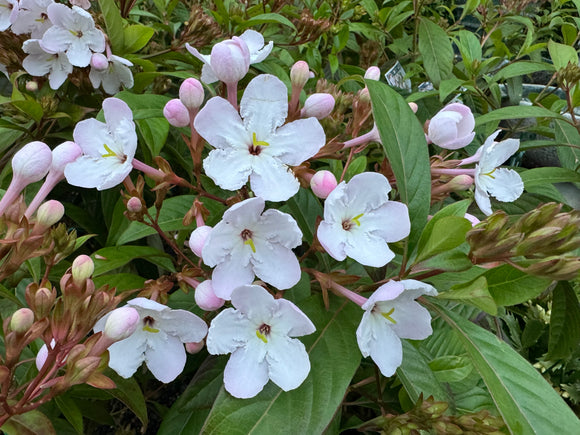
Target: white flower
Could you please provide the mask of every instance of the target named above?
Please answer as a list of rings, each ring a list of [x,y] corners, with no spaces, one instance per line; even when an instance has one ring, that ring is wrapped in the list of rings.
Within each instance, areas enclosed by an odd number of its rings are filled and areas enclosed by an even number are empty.
[[[436,289],[429,285],[415,280],[404,280],[399,282],[395,281],[390,281],[377,289],[362,307],[366,311],[356,332],[359,347],[364,357],[370,356],[377,365],[384,376],[392,376],[402,362],[402,344],[400,338],[419,340],[424,339],[432,334],[431,317],[428,310],[414,300],[420,296],[425,294],[433,296],[437,295]]]
[[[52,24],[48,17],[47,9],[49,5],[53,4],[55,0],[21,0],[19,4],[19,9],[17,17],[12,23],[11,30],[16,34],[23,34],[30,33],[32,38],[37,39],[42,37],[46,30],[52,26]]]
[[[318,120],[314,118],[302,119],[283,125],[287,115],[288,101],[286,86],[275,75],[258,75],[248,84],[240,104],[240,115],[227,100],[217,97],[210,99],[196,117],[194,123],[195,128],[201,136],[215,148],[204,161],[203,165],[207,175],[222,188],[235,191],[245,185],[249,176],[251,188],[256,195],[271,201],[285,201],[298,191],[300,184],[289,167],[299,165],[306,160],[316,154],[325,143],[325,134]]]
[[[224,213],[223,218],[210,232],[202,250],[202,257],[205,264],[215,268],[212,275],[212,283],[216,295],[223,299],[230,299],[232,291],[238,286],[252,283],[255,275],[264,281],[280,289],[289,289],[300,280],[300,267],[292,248],[301,244],[302,234],[295,220],[289,215],[274,209],[263,212],[265,203],[262,198],[257,197],[248,199],[234,205]]]
[[[506,202],[510,202],[514,201],[523,193],[524,185],[520,176],[516,171],[505,168],[497,168],[519,150],[519,139],[509,139],[499,142],[493,142],[499,133],[497,130],[495,133],[488,137],[482,147],[481,159],[475,168],[475,199],[477,204],[484,214],[489,215],[492,213],[491,204],[489,197],[491,195],[500,201]]]
[[[189,52],[204,63],[202,70],[201,80],[205,83],[210,84],[223,79],[232,79],[234,75],[238,76],[236,81],[242,78],[247,72],[250,64],[260,63],[269,55],[273,47],[273,41],[264,46],[264,38],[259,32],[249,29],[244,32],[239,38],[223,41],[213,47],[219,46],[216,50],[212,49],[212,54],[220,54],[212,61],[212,55],[203,55],[196,49],[188,44],[185,45]],[[237,74],[230,74],[234,71],[228,71],[228,69],[232,69],[236,70]],[[232,62],[236,65],[225,65]],[[243,43],[246,46],[239,46]],[[223,46],[224,50],[220,50]]]
[[[17,19],[19,9],[17,0],[0,0],[0,31],[6,30],[10,27],[11,23]]]
[[[92,85],[96,89],[102,84],[104,91],[108,94],[116,94],[120,90],[122,86],[129,88],[133,87],[134,82],[132,73],[129,67],[133,66],[132,62],[115,55],[111,55],[108,60],[108,67],[102,70],[92,67],[89,76]]]
[[[65,52],[71,64],[75,66],[82,67],[88,66],[93,52],[101,52],[105,50],[105,40],[104,35],[100,30],[96,29],[93,19],[90,13],[77,6],[70,8],[62,4],[55,3],[48,6],[47,11],[48,17],[54,25],[44,33],[40,43],[43,49],[49,52]]]
[[[173,310],[166,306],[145,298],[135,298],[126,304],[138,311],[140,320],[135,332],[127,338],[112,344],[109,348],[109,366],[121,376],[127,378],[131,377],[144,361],[149,369],[157,379],[165,383],[173,381],[183,370],[186,360],[186,353],[183,343],[201,341],[207,333],[207,326],[205,322],[193,313],[185,310]],[[106,322],[111,313],[98,320],[94,328],[95,333],[105,330]]]
[[[264,288],[254,285],[245,285],[235,289],[232,295],[232,303],[236,309],[229,308],[223,311],[212,320],[207,339],[207,348],[210,354],[232,354],[226,366],[224,373],[225,389],[236,398],[252,398],[261,391],[269,379],[285,391],[297,388],[306,378],[310,370],[310,362],[305,347],[299,340],[291,338],[310,334],[315,331],[315,327],[305,314],[291,302],[283,299],[274,299]]]
[[[381,267],[393,259],[394,253],[389,249],[387,242],[396,242],[408,236],[410,231],[410,222],[407,205],[389,200],[388,194],[391,188],[387,179],[380,173],[363,173],[355,176],[348,183],[342,182],[330,193],[325,202],[324,211],[324,219],[319,226],[317,234],[320,242],[327,252],[335,259],[341,261],[348,257],[352,258],[362,264],[375,267]]]
[[[29,55],[23,61],[23,67],[28,73],[34,76],[40,76],[49,75],[49,84],[52,89],[58,89],[66,80],[69,74],[73,72],[73,67],[64,53],[49,53],[40,46],[38,39],[31,39],[24,42],[23,47],[23,51]]]
[[[65,167],[65,176],[69,184],[81,187],[103,190],[113,187],[121,183],[132,170],[132,162],[137,146],[137,138],[131,110],[125,102],[116,98],[108,98],[103,101],[103,110],[106,123],[102,123],[93,118],[79,122],[76,126],[73,133],[74,140],[82,149],[85,154]]]

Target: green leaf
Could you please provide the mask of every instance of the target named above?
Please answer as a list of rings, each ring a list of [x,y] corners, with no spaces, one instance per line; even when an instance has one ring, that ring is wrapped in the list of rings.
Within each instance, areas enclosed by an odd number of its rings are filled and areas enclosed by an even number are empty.
[[[457,300],[479,308],[492,315],[497,315],[497,306],[488,289],[487,281],[485,277],[481,276],[470,282],[452,286],[449,291],[439,293],[438,298],[450,300]]]
[[[556,71],[566,67],[570,63],[574,65],[577,65],[579,61],[578,54],[575,48],[571,46],[554,42],[552,39],[548,43],[548,50]]]
[[[456,42],[466,67],[472,74],[476,72],[472,68],[473,62],[477,61],[481,62],[482,58],[482,49],[480,41],[474,33],[466,30],[462,30],[457,33],[458,39]]]
[[[429,363],[429,367],[432,371],[439,382],[459,382],[466,378],[473,370],[473,366],[471,362],[466,356],[447,355],[436,358]]]
[[[96,288],[106,285],[108,285],[117,289],[117,292],[121,292],[129,290],[139,289],[143,288],[145,283],[146,279],[140,276],[128,273],[120,273],[118,274],[111,274],[101,275],[93,278]]]
[[[173,265],[171,256],[155,248],[147,246],[114,246],[100,249],[93,254],[93,258],[95,266],[94,276],[98,276],[123,266],[133,260],[139,258],[144,259],[165,269],[173,272],[175,269]]]
[[[561,146],[557,147],[558,156],[563,167],[572,170],[577,170],[580,164],[580,144],[580,135],[575,127],[567,122],[559,120],[555,120],[555,126],[554,124],[556,142],[560,144],[569,144],[574,146]]]
[[[560,281],[553,291],[552,309],[550,320],[550,330],[548,346],[548,354],[547,358],[551,360],[558,359],[564,359],[568,357],[577,349],[580,342],[580,305],[574,289],[569,282],[564,281]]]
[[[345,179],[348,183],[352,177],[365,171],[367,164],[367,160],[366,156],[361,155],[354,159],[349,166],[346,172]]]
[[[104,17],[108,38],[112,46],[113,52],[119,54],[124,54],[123,50],[125,45],[124,40],[123,21],[119,9],[114,0],[98,0],[99,5]]]
[[[564,119],[564,117],[558,113],[552,111],[539,106],[510,106],[498,109],[481,116],[477,117],[475,121],[476,127],[491,122],[495,122],[510,119],[535,118],[549,118]]]
[[[574,171],[566,168],[552,167],[544,167],[540,168],[536,168],[527,170],[520,173],[521,177],[526,189],[529,187],[540,185],[544,185],[547,183],[572,182],[580,182],[580,173]]]
[[[508,306],[518,304],[524,302],[537,296],[544,291],[550,282],[549,279],[533,276],[519,270],[509,265],[504,265],[490,270],[483,275],[487,281],[489,291],[498,306]]]
[[[465,242],[465,235],[472,227],[471,223],[463,217],[455,216],[445,216],[437,220],[431,225],[427,225],[421,237],[418,247],[418,254],[416,262],[420,262],[436,255],[453,249]]]
[[[37,101],[30,99],[14,101],[13,100],[12,105],[23,112],[36,122],[38,122],[43,118],[44,112],[41,105]]]
[[[371,97],[374,118],[379,131],[383,147],[390,163],[397,181],[397,189],[403,202],[407,204],[411,221],[411,231],[408,244],[409,252],[413,252],[423,228],[426,224],[430,206],[431,192],[431,185],[429,155],[424,132],[415,115],[402,97],[386,85],[377,81],[365,80]]]
[[[474,366],[482,377],[510,433],[518,435],[554,433],[556,425],[558,433],[567,434],[580,433],[580,422],[571,409],[529,362],[524,359],[508,345],[489,332],[456,314],[438,306],[430,306],[455,330]]]
[[[283,209],[286,212],[290,213],[296,220],[300,229],[304,235],[304,239],[309,243],[312,243],[314,236],[314,231],[317,217],[323,215],[323,210],[318,199],[314,195],[310,189],[306,189],[300,188],[298,193],[287,201],[286,205]]]
[[[552,64],[541,62],[520,61],[511,63],[502,68],[494,75],[493,80],[498,81],[530,74],[541,71],[548,71],[552,72],[555,70]]]
[[[420,267],[429,270],[437,270],[458,272],[467,270],[473,267],[473,264],[466,254],[469,250],[468,244],[464,244],[450,251],[446,251],[426,260],[421,263]]]
[[[128,26],[124,30],[124,47],[125,45],[124,53],[134,53],[145,47],[156,31],[151,27],[138,24]]]
[[[223,433],[264,434],[320,434],[330,422],[340,406],[350,382],[360,362],[360,353],[356,342],[355,331],[362,313],[358,306],[332,297],[330,310],[327,311],[320,295],[315,295],[300,306],[317,328],[316,333],[301,338],[309,354],[311,365],[310,374],[300,387],[286,393],[271,382],[256,397],[249,399],[236,399],[223,390],[219,393],[211,411],[203,426],[187,433],[219,434]]]
[[[49,418],[38,410],[33,410],[26,413],[18,415],[15,415],[9,418],[0,429],[7,435],[56,435],[56,432]]]
[[[83,416],[80,410],[76,405],[75,400],[67,395],[61,395],[54,398],[56,404],[67,420],[73,427],[77,433],[81,435],[84,433],[83,426]]]
[[[240,28],[244,28],[252,26],[257,25],[268,23],[277,23],[291,28],[296,31],[296,29],[293,23],[285,17],[277,13],[263,13],[255,16],[247,20],[243,23],[239,25]]]
[[[419,42],[418,47],[423,59],[423,64],[428,76],[437,89],[442,80],[450,77],[453,66],[453,50],[451,42],[445,31],[439,26],[433,22],[425,18],[421,18],[419,25]]]
[[[115,382],[117,388],[105,391],[125,404],[137,417],[143,425],[142,430],[144,434],[148,423],[148,418],[146,402],[140,387],[136,380],[133,378],[123,378],[111,370],[107,370],[105,374]]]
[[[137,120],[135,121],[143,138],[153,157],[158,156],[166,142],[170,128],[168,121],[164,118],[150,118],[152,119]]]
[[[451,78],[443,80],[440,83],[439,89],[440,101],[443,102],[449,95],[460,87],[464,84],[464,80],[455,77],[451,77]]]

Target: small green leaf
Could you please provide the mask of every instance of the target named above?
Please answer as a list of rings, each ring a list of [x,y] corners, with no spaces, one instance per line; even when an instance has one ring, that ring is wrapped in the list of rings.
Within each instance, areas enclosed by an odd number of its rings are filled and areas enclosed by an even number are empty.
[[[498,306],[507,306],[519,304],[535,297],[542,293],[550,283],[549,279],[533,276],[518,270],[509,265],[504,265],[488,271],[483,275],[487,281],[489,291]]]
[[[429,363],[429,367],[432,371],[439,382],[459,382],[465,379],[473,370],[473,365],[467,357],[452,355],[447,355],[436,358]]]
[[[128,273],[120,273],[118,274],[107,274],[98,276],[93,278],[96,288],[106,285],[116,288],[117,292],[121,292],[129,290],[140,289],[144,287],[146,279],[140,276]]]
[[[563,167],[572,170],[576,171],[580,165],[580,145],[580,135],[577,129],[569,123],[561,120],[556,120],[554,125],[555,129],[555,138],[557,143],[562,144],[569,144],[573,146],[561,146],[557,147],[558,156]]]
[[[472,281],[464,284],[455,285],[448,291],[440,293],[437,298],[451,300],[457,300],[467,304],[475,306],[492,315],[497,315],[497,306],[488,289],[487,281],[485,277],[481,276]]]
[[[565,281],[560,281],[553,292],[552,308],[550,320],[550,331],[548,347],[548,354],[547,358],[551,360],[558,359],[564,359],[577,349],[580,342],[580,307],[578,299],[574,290],[570,283]]]
[[[544,167],[540,168],[536,168],[524,171],[520,173],[521,177],[526,189],[529,187],[540,185],[544,185],[547,183],[572,182],[580,182],[580,173],[574,171],[566,168],[552,167]]]
[[[41,105],[37,101],[30,99],[14,101],[13,100],[12,105],[23,112],[36,122],[38,122],[43,118],[44,112]]]
[[[61,395],[54,398],[55,402],[67,420],[73,427],[78,434],[83,435],[84,432],[83,427],[83,416],[80,409],[76,405],[75,400],[67,395]]]
[[[124,53],[134,53],[145,47],[156,31],[151,27],[138,24],[128,26],[124,30],[124,47],[125,45]]]
[[[296,220],[305,240],[309,243],[312,243],[314,237],[314,233],[317,217],[323,215],[323,209],[320,204],[320,202],[314,195],[310,189],[306,189],[300,188],[299,193],[288,200],[286,204],[282,210],[291,214]]]
[[[541,62],[519,61],[517,62],[509,63],[504,67],[500,69],[493,77],[494,81],[499,81],[514,77],[526,75],[542,71],[548,71],[553,72],[554,68],[552,64]]]
[[[346,172],[345,179],[348,183],[352,177],[365,171],[367,164],[367,160],[366,156],[361,155],[354,159],[349,166]]]
[[[164,118],[150,118],[152,119],[137,120],[136,123],[143,138],[153,157],[159,156],[162,149],[166,142],[169,131],[169,122]]]
[[[476,127],[491,122],[495,122],[510,119],[535,118],[549,118],[564,119],[564,117],[558,113],[552,111],[539,106],[510,106],[498,109],[481,116],[477,117],[475,121]]]
[[[123,266],[133,260],[139,258],[144,259],[165,269],[171,271],[175,271],[171,258],[169,255],[155,248],[147,246],[114,246],[100,249],[93,254],[95,266],[94,276],[98,276]]]
[[[277,13],[263,13],[255,16],[247,20],[243,23],[239,25],[240,28],[244,28],[256,25],[264,24],[269,23],[277,23],[289,27],[294,30],[296,29],[293,23],[285,17]]]
[[[453,50],[451,42],[445,31],[439,26],[433,22],[425,18],[421,18],[419,25],[419,42],[418,47],[423,59],[423,64],[428,76],[437,89],[441,81],[450,77],[453,66]]]
[[[418,247],[418,254],[416,262],[420,262],[439,254],[453,249],[465,242],[465,235],[472,227],[471,223],[463,217],[455,216],[446,216],[439,219],[431,226],[427,226],[423,234],[427,233],[425,237],[422,234]]]
[[[124,44],[123,21],[118,7],[114,0],[99,0],[98,2],[104,18],[107,31],[108,38],[112,46],[113,52],[119,54],[123,54]]]
[[[574,65],[578,65],[579,60],[578,55],[575,48],[571,46],[554,42],[552,39],[548,43],[548,50],[551,58],[556,70],[559,70],[566,67],[570,63]]]

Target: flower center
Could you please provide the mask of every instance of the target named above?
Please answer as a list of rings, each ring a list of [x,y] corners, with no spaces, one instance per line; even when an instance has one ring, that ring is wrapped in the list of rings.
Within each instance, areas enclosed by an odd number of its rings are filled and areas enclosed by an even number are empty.
[[[103,144],[104,148],[107,152],[104,154],[102,154],[102,157],[117,157],[123,164],[126,160],[128,158],[124,155],[121,157],[106,144]]]
[[[342,222],[342,226],[345,231],[349,231],[356,223],[356,226],[360,226],[360,222],[359,219],[365,214],[363,213],[360,214],[350,219],[347,219]]]
[[[257,136],[255,132],[253,132],[252,135],[252,145],[250,145],[249,149],[249,153],[253,155],[259,155],[261,152],[262,147],[267,146],[269,146],[269,143],[265,141],[261,141],[257,140]]]
[[[70,33],[79,38],[79,39],[83,37],[83,34],[81,30],[76,31],[72,30],[69,30]]]
[[[261,339],[264,343],[268,343],[267,336],[270,334],[271,328],[270,326],[266,324],[262,324],[256,331],[256,336]]]
[[[394,307],[386,313],[385,312],[381,312],[381,315],[394,324],[398,323],[390,316],[394,313],[395,309]]]
[[[45,13],[41,13],[40,18],[35,20],[37,22],[44,23],[48,18],[47,14]]]
[[[155,323],[155,319],[150,316],[146,316],[143,320],[143,325],[144,323],[143,330],[145,331],[153,333],[158,333],[160,329],[152,328]]]
[[[249,229],[244,229],[241,233],[240,235],[244,241],[244,244],[249,245],[251,248],[253,253],[255,253],[256,249],[253,241],[251,237],[252,237],[252,233]]]
[[[493,179],[494,179],[496,178],[492,175],[497,169],[498,168],[494,168],[492,171],[485,173],[484,173],[481,175],[488,176]]]

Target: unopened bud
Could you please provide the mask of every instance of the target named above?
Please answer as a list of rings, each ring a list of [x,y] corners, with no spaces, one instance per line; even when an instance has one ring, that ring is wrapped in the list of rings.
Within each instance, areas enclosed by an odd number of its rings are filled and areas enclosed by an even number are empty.
[[[216,310],[220,308],[224,305],[225,301],[217,296],[215,294],[211,280],[206,280],[198,285],[195,291],[194,297],[197,305],[202,309],[206,311],[212,311]]]
[[[37,223],[42,226],[47,228],[55,224],[61,220],[64,215],[65,210],[63,204],[56,200],[49,200],[40,206],[37,211]]]
[[[205,225],[199,227],[192,231],[189,241],[189,248],[193,251],[195,255],[201,258],[202,256],[202,251],[208,236],[212,229],[212,227]]]
[[[229,84],[238,82],[248,73],[250,62],[250,51],[245,41],[235,35],[232,39],[223,41],[216,44],[212,47],[211,54],[211,66],[213,71],[220,81]]]
[[[127,202],[127,210],[130,212],[134,213],[138,213],[142,211],[142,205],[141,200],[137,197],[131,197]]]
[[[76,257],[72,264],[71,271],[73,281],[77,286],[81,286],[86,280],[90,278],[94,271],[94,262],[89,256],[85,255],[81,255]]]
[[[381,74],[380,69],[376,66],[370,66],[366,71],[363,78],[377,81],[380,80]]]
[[[32,310],[28,308],[21,308],[15,312],[12,316],[10,323],[10,329],[15,332],[22,334],[30,329],[34,322],[34,314]]]
[[[187,109],[192,110],[197,109],[203,104],[204,96],[204,90],[202,85],[197,79],[193,78],[189,78],[184,80],[180,87],[179,92],[179,98],[182,103]]]
[[[116,309],[111,312],[107,318],[103,332],[104,335],[114,342],[123,340],[133,334],[136,330],[140,320],[139,312],[134,308],[129,306],[125,306]]]
[[[52,152],[52,161],[50,169],[50,173],[60,177],[64,176],[64,170],[67,164],[77,160],[82,154],[82,148],[74,142],[70,141],[66,141],[54,148]]]
[[[370,103],[371,101],[369,92],[368,88],[365,87],[358,92],[358,98],[361,102],[366,103]]]
[[[307,98],[301,111],[301,117],[306,118],[311,117],[315,117],[320,120],[328,116],[332,111],[334,107],[335,103],[334,97],[327,93],[316,93],[311,95]]]
[[[290,77],[292,86],[301,89],[306,85],[307,81],[310,77],[310,71],[309,66],[307,62],[301,60],[295,63],[292,67],[290,73]]]
[[[336,188],[337,184],[336,178],[333,173],[327,170],[321,170],[314,174],[311,179],[310,183],[313,193],[318,197],[323,199],[327,198],[330,193]]]
[[[37,290],[34,296],[34,309],[38,318],[43,318],[47,316],[50,312],[56,298],[56,294],[47,288],[44,287]]]
[[[417,104],[413,102],[409,102],[408,104],[411,109],[414,113],[417,113],[418,109],[418,105]]]
[[[30,92],[36,92],[38,89],[38,83],[35,81],[27,81],[25,85],[26,90]]]
[[[474,184],[474,180],[470,175],[462,174],[455,177],[447,183],[450,191],[462,191],[467,190]]]
[[[109,62],[106,56],[101,53],[94,53],[91,58],[91,59],[90,63],[92,68],[94,68],[99,71],[101,71],[106,70],[109,66]]]
[[[465,213],[464,218],[470,221],[472,225],[473,226],[474,226],[481,222],[480,221],[478,218],[468,213]]]
[[[165,106],[163,110],[163,114],[170,124],[175,127],[184,127],[189,125],[190,121],[189,111],[185,105],[178,99],[171,99]]]
[[[185,347],[186,351],[190,354],[195,354],[199,352],[204,348],[205,343],[203,340],[199,342],[193,342],[185,343]]]
[[[51,165],[52,159],[52,153],[50,149],[45,143],[39,141],[35,141],[27,144],[15,154],[12,160],[12,164],[14,179],[18,178],[19,182],[26,185],[40,180],[46,175]]]

